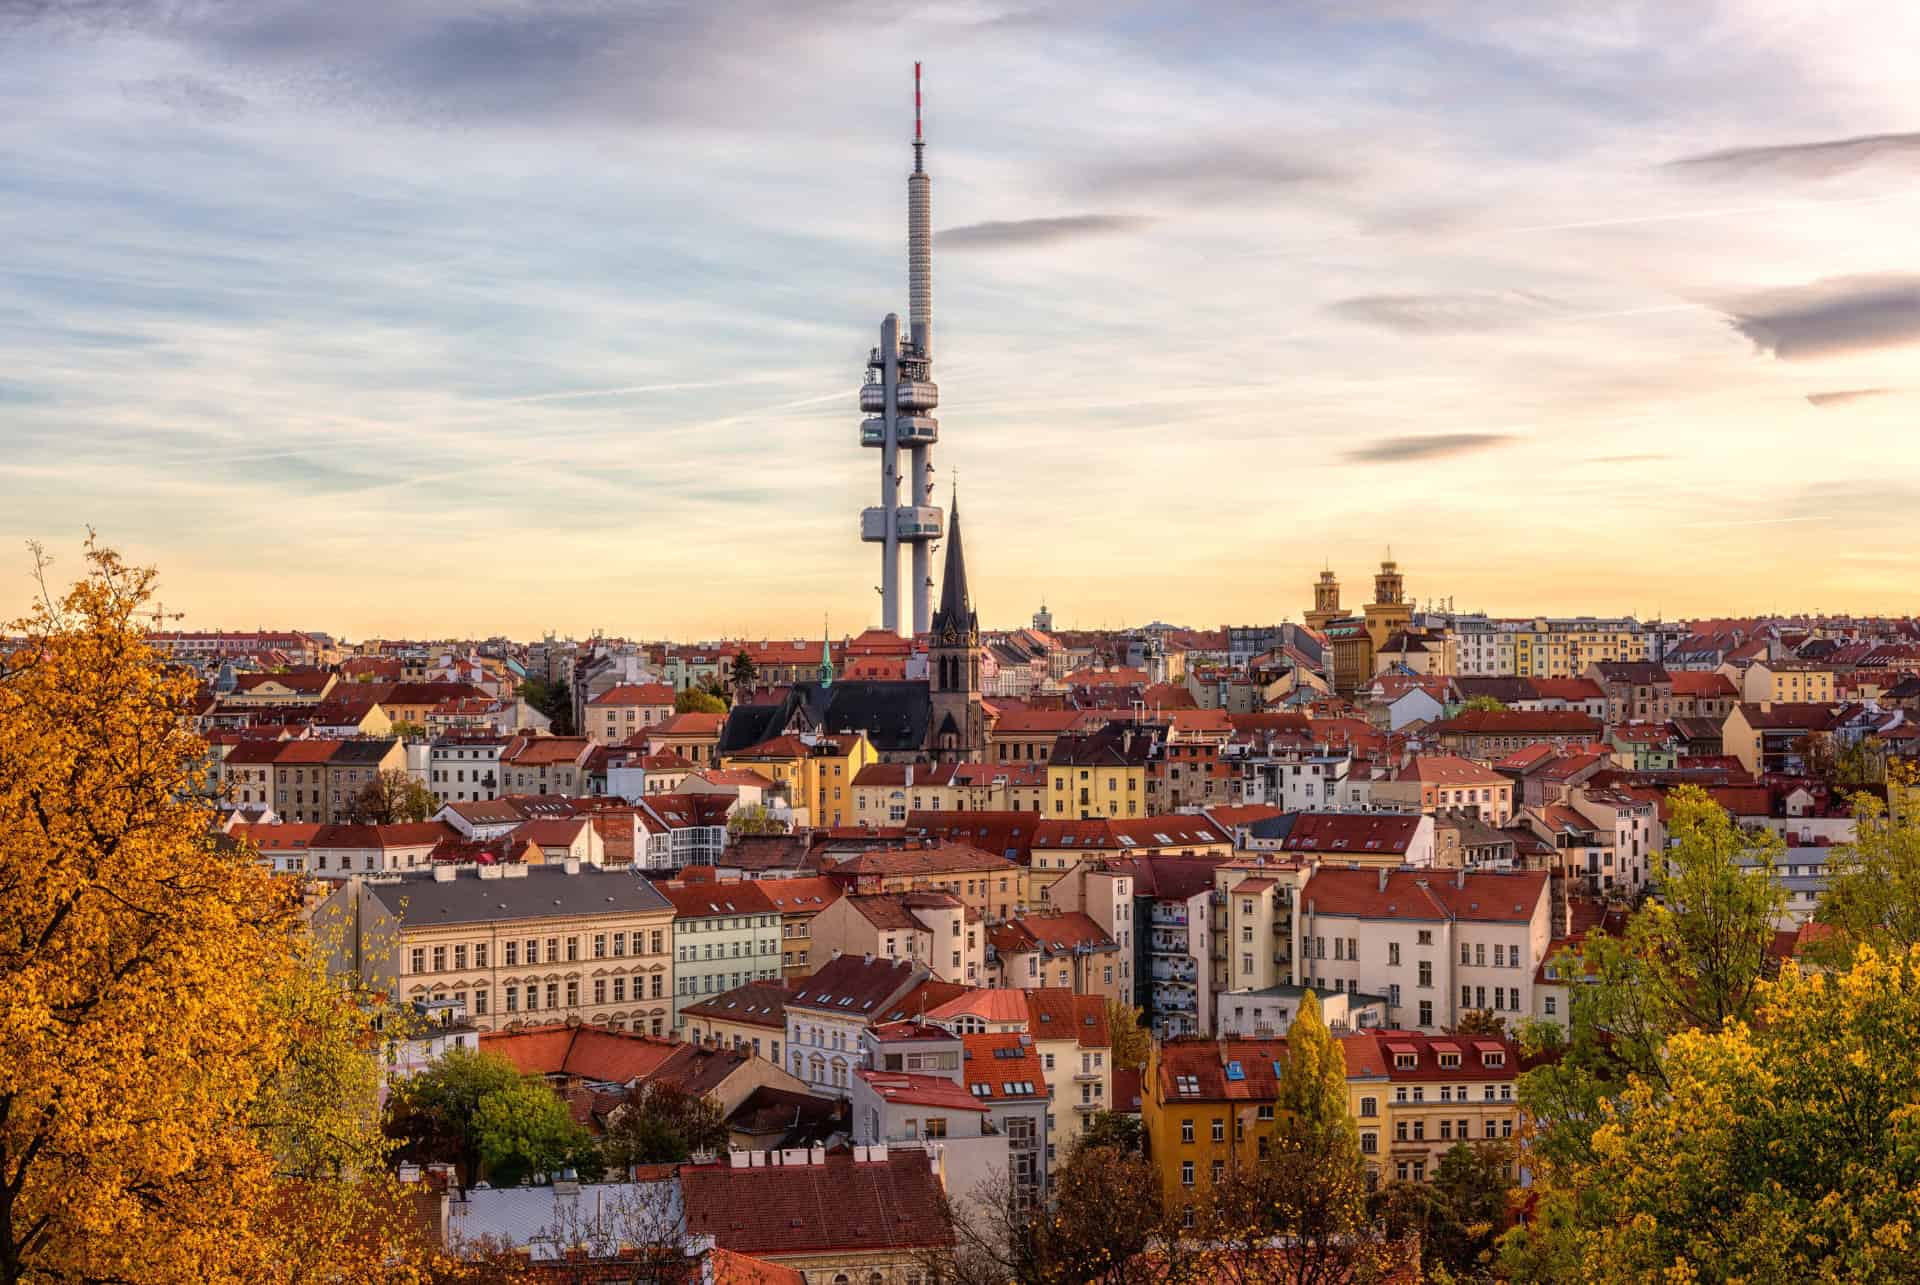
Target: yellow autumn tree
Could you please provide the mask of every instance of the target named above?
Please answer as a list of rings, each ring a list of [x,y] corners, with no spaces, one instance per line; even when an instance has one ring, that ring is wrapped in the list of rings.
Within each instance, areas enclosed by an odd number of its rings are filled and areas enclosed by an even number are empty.
[[[138,619],[154,577],[89,540],[86,574],[61,596],[44,588],[31,614],[13,623],[0,672],[0,1282],[177,1282],[372,1279],[428,1267],[425,1256],[402,1253],[404,1222],[383,1177],[372,1110],[370,1015],[327,982],[302,934],[293,893],[247,853],[213,835],[204,789],[205,745],[186,728],[194,678],[164,665],[146,645]]]
[[[1590,1160],[1570,1167],[1542,1195],[1543,1207],[1530,1241],[1517,1241],[1505,1265],[1515,1280],[1877,1282],[1915,1280],[1920,1237],[1920,1042],[1920,946],[1885,955],[1864,946],[1847,972],[1804,971],[1788,963],[1776,982],[1762,983],[1752,1023],[1676,1033],[1664,1051],[1663,1078],[1634,1076],[1620,1098],[1602,1104]]]

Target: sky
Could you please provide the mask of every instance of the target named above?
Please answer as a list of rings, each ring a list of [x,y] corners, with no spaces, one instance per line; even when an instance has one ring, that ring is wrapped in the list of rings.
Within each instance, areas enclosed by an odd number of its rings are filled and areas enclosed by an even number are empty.
[[[345,635],[841,636],[879,621],[877,552],[858,542],[858,511],[878,495],[878,453],[859,449],[856,389],[883,314],[906,311],[904,227],[914,60],[923,60],[934,212],[939,491],[959,487],[973,594],[987,625],[1019,625],[1044,600],[1062,627],[1297,621],[1325,564],[1360,603],[1389,544],[1414,598],[1504,614],[1920,610],[1920,100],[1920,6],[1905,3],[1314,0],[1158,5],[530,0],[0,0],[0,615],[26,608],[31,538],[75,574],[86,529],[161,574],[163,604],[187,628],[307,627]]]

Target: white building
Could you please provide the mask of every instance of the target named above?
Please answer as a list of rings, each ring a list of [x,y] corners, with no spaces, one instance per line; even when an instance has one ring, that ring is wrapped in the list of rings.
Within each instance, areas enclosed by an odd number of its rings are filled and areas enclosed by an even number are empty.
[[[1545,957],[1551,940],[1549,874],[1544,871],[1492,871],[1337,868],[1325,865],[1316,870],[1300,895],[1294,922],[1295,982],[1326,990],[1386,995],[1392,1025],[1431,1032],[1455,1026],[1466,1011],[1483,1010],[1514,1019],[1534,1012],[1534,972]]]
[[[502,792],[501,753],[507,738],[487,735],[449,735],[433,740],[429,753],[427,784],[440,804],[493,800]]]

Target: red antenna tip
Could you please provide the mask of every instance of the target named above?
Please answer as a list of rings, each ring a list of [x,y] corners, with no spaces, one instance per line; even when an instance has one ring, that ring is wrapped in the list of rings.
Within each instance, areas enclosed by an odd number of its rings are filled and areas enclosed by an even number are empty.
[[[922,106],[921,89],[921,63],[917,60],[914,64],[915,96],[915,136],[917,142],[922,138],[921,111]]]

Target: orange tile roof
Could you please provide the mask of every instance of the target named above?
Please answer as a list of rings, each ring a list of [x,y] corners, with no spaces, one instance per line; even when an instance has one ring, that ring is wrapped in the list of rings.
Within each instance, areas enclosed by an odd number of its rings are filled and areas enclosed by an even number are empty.
[[[480,1036],[480,1050],[500,1054],[525,1075],[568,1075],[620,1084],[650,1075],[686,1046],[677,1042],[589,1025],[571,1026],[558,1024],[503,1031],[483,1031]]]
[[[661,683],[625,684],[616,686],[589,701],[589,707],[620,707],[629,706],[652,707],[671,706],[675,700],[675,692],[671,686]]]

